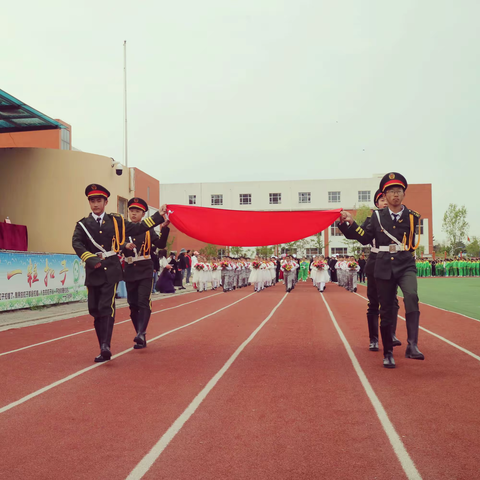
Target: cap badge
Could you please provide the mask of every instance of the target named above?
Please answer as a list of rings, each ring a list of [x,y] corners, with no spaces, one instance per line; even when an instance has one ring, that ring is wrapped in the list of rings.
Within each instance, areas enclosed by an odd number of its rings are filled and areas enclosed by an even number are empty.
[[[395,174],[394,173],[390,173],[389,175],[389,179],[395,179]]]
[[[134,198],[134,202],[137,203],[139,202],[138,198]]]
[[[97,186],[95,185],[91,185],[91,190],[97,190]]]

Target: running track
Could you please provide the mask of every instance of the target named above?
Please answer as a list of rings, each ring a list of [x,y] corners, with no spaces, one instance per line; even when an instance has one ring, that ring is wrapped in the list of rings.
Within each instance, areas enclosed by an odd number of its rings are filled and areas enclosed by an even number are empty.
[[[308,283],[301,283],[290,295],[279,285],[254,295],[250,288],[226,294],[213,292],[172,297],[154,303],[147,350],[132,350],[133,329],[125,308],[118,311],[112,346],[113,360],[99,365],[92,362],[98,350],[90,316],[78,317],[62,321],[0,332],[0,375],[3,380],[0,396],[0,478],[17,479],[245,479],[471,479],[480,477],[480,321],[422,304],[420,346],[426,361],[405,360],[406,328],[401,319],[396,334],[405,344],[395,348],[396,370],[383,369],[381,352],[369,352],[365,313],[364,286],[355,295],[330,283],[323,296]]]

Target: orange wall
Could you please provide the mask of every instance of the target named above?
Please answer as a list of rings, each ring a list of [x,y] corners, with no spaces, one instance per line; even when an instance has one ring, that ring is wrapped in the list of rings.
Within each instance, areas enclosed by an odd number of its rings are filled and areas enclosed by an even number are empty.
[[[17,147],[34,148],[41,148],[60,149],[60,139],[61,132],[58,128],[54,130],[44,130],[25,132],[4,133],[0,134],[0,148],[13,148]]]
[[[159,181],[142,171],[135,167],[135,192],[134,196],[139,197],[146,201],[148,205],[154,208],[159,209]],[[148,199],[148,187],[150,187],[150,195]]]

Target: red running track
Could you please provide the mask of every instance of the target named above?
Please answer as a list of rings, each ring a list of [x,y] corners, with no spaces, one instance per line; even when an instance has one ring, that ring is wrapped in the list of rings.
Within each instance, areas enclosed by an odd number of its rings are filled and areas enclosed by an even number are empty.
[[[0,413],[0,478],[19,479],[122,479],[128,478],[208,479],[345,479],[399,478],[454,479],[478,478],[480,416],[479,408],[480,362],[432,335],[421,332],[421,349],[426,355],[425,362],[403,359],[404,346],[395,348],[396,370],[383,369],[381,353],[369,352],[364,300],[330,283],[323,297],[309,284],[302,283],[286,297],[281,285],[250,296],[246,289],[210,298],[158,314],[149,327],[150,339],[199,319],[203,320],[150,342],[146,350],[131,351],[133,329],[129,322],[115,326],[113,342],[114,353],[128,351],[111,361],[89,370]],[[89,366],[98,351],[92,331],[0,357],[0,369],[5,386],[0,395],[0,408]],[[91,327],[91,320],[85,317],[78,326],[75,319],[0,333],[1,352],[7,351],[11,342],[22,348],[34,339],[51,339]],[[465,348],[476,347],[467,339],[479,334],[480,323],[463,318],[465,334],[458,335],[458,318],[436,320],[439,311],[422,308],[422,323]],[[337,323],[358,362],[357,372],[333,321]],[[194,294],[167,300],[172,307],[201,297]],[[399,435],[396,452],[390,443],[393,428]],[[144,458],[159,441],[164,447],[153,451],[149,462]],[[170,428],[179,418],[185,420],[176,433]],[[406,473],[403,468],[411,458],[416,465]],[[213,386],[209,382],[223,368],[223,374]],[[201,391],[206,396],[192,407],[192,402]],[[381,423],[376,412],[383,407],[386,414]],[[368,397],[365,384],[371,385],[374,393]],[[232,364],[226,364],[233,354],[238,355]],[[154,310],[168,307],[164,300]],[[358,374],[367,376],[362,385]]]

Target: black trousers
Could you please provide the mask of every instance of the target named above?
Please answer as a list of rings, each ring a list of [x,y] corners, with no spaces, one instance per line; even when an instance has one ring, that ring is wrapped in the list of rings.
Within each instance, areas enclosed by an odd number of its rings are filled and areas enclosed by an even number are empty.
[[[153,278],[146,278],[131,282],[126,281],[127,298],[131,311],[135,311],[137,312],[143,309],[151,311],[151,297],[153,282]]]
[[[396,299],[397,285],[402,290],[404,298],[404,302],[406,314],[419,311],[418,300],[417,276],[415,272],[409,271],[396,278],[392,275],[390,279],[386,280],[376,279],[375,283],[376,285],[380,307],[381,325],[391,324],[395,321],[394,310]]]
[[[112,284],[104,284],[100,286],[87,286],[88,294],[88,307],[90,315],[95,318],[104,317],[115,317],[115,296],[118,283]]]

